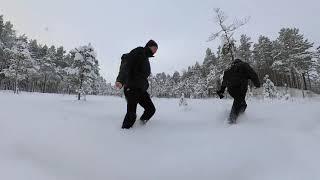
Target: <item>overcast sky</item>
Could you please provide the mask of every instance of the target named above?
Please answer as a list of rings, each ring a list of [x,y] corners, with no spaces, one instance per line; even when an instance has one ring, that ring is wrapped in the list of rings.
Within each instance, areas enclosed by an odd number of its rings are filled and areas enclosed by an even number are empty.
[[[114,82],[119,66],[121,55],[138,46],[143,46],[150,39],[156,40],[159,45],[159,51],[155,58],[151,60],[152,73],[164,72],[171,73],[175,70],[182,70],[198,61],[202,63],[206,48],[210,47],[216,51],[217,46],[221,42],[207,42],[207,37],[218,29],[214,21],[213,9],[218,7],[227,13],[231,20],[235,17],[251,16],[250,23],[238,30],[237,37],[243,33],[249,35],[255,43],[259,35],[265,35],[274,39],[281,27],[298,27],[307,38],[320,46],[320,0],[314,0],[231,0],[227,1],[222,0],[132,0],[18,0],[0,0],[0,14],[4,14],[4,19],[12,21],[18,33],[24,33],[30,38],[49,45],[63,46],[69,49],[91,42],[96,49],[101,66],[101,74],[110,82]]]

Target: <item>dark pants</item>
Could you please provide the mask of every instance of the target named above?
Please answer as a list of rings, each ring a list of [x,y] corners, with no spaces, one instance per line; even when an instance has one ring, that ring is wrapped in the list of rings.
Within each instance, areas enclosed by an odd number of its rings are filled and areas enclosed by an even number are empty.
[[[245,100],[247,89],[235,88],[230,88],[229,91],[229,93],[234,99],[233,105],[229,116],[229,123],[236,123],[236,121],[239,116],[240,115],[246,111],[247,105]]]
[[[126,88],[125,87],[124,92],[127,102],[127,113],[124,119],[122,127],[123,129],[127,129],[131,128],[134,124],[136,120],[137,115],[136,117],[137,104],[139,104],[144,108],[144,112],[140,119],[140,120],[145,121],[146,121],[150,120],[153,115],[154,115],[156,110],[148,92],[140,90],[141,89],[134,89]]]

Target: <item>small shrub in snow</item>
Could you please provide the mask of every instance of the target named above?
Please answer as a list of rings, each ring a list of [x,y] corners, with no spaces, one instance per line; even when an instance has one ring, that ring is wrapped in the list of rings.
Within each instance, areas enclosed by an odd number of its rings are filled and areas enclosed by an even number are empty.
[[[182,96],[180,98],[179,102],[179,106],[188,106],[187,100],[186,99],[183,93],[182,92]]]
[[[251,88],[249,84],[248,87],[248,92],[246,98],[247,99],[249,99],[253,97],[253,93]]]
[[[277,97],[277,91],[275,86],[273,82],[269,79],[269,75],[265,75],[264,80],[263,88],[263,92],[264,98],[270,98],[272,99]]]
[[[291,98],[290,94],[286,94],[283,96],[283,100],[289,100]]]

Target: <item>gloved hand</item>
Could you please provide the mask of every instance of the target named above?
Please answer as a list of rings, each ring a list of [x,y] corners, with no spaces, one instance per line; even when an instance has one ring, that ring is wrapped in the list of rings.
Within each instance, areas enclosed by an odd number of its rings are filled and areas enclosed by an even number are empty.
[[[223,96],[224,92],[223,90],[218,90],[220,91],[216,91],[216,92],[220,99],[224,98],[224,94]]]

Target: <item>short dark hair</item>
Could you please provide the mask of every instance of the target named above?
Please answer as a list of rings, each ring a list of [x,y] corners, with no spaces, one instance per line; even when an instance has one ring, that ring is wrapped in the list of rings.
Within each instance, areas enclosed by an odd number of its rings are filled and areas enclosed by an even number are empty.
[[[150,47],[154,46],[158,48],[158,44],[153,40],[149,40],[147,44],[146,43],[146,47]]]

